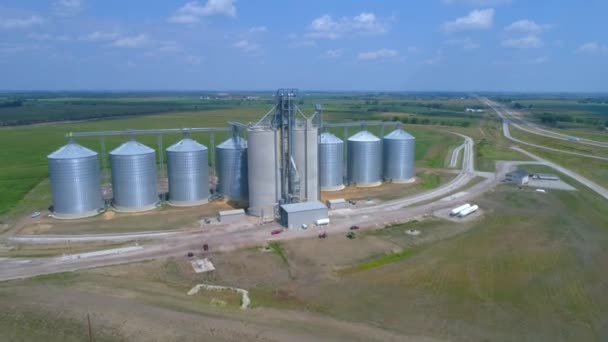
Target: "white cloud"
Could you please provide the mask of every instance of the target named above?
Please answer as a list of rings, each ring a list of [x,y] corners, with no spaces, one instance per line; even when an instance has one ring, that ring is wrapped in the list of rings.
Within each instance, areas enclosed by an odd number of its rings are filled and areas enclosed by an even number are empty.
[[[466,16],[455,19],[455,20],[444,23],[442,26],[443,31],[448,32],[462,31],[469,30],[481,30],[490,29],[493,25],[494,9],[486,9],[484,10],[473,10]]]
[[[513,0],[442,0],[440,1],[444,4],[450,5],[455,4],[461,4],[477,6],[494,6],[506,4],[511,4]]]
[[[202,62],[202,58],[199,57],[194,55],[186,55],[184,59],[186,63],[190,64],[191,65],[200,65]]]
[[[33,40],[43,41],[47,41],[66,42],[71,40],[70,36],[64,35],[56,35],[46,34],[34,33],[30,33],[27,37]]]
[[[502,46],[510,48],[525,49],[537,48],[541,48],[544,44],[542,40],[538,36],[534,35],[527,35],[527,36],[515,38],[509,38],[502,41]]]
[[[471,50],[476,49],[480,47],[480,44],[473,40],[469,37],[464,37],[466,38],[453,39],[447,40],[445,43],[446,45],[458,47],[462,48],[464,50]]]
[[[530,64],[534,65],[543,64],[547,63],[549,59],[545,56],[543,56],[535,58],[525,61],[525,64]]]
[[[160,42],[158,50],[161,52],[166,53],[175,53],[179,52],[183,50],[182,46],[177,43],[178,42],[170,41],[162,41],[164,42]]]
[[[5,29],[24,29],[39,25],[45,21],[39,15],[33,14],[29,16],[21,18],[0,18],[0,28]]]
[[[341,49],[332,49],[325,51],[325,53],[323,55],[324,58],[333,59],[334,59],[338,58],[342,56],[343,52]]]
[[[204,5],[198,1],[192,1],[187,3],[178,9],[175,14],[168,19],[169,22],[180,24],[190,24],[199,22],[202,17],[218,15],[228,16],[233,18],[236,17],[236,8],[234,4],[235,0],[208,0]]]
[[[422,63],[426,65],[433,66],[431,65],[436,65],[440,63],[442,59],[442,57],[438,55],[424,60]]]
[[[531,20],[524,19],[522,20],[516,21],[512,23],[504,29],[506,32],[515,33],[519,33],[538,34],[550,29],[550,25],[542,25],[535,22]]]
[[[39,49],[39,45],[23,44],[10,44],[0,43],[0,54],[10,54],[19,53],[27,51],[35,50]]]
[[[237,41],[233,46],[249,54],[257,54],[261,52],[261,48],[258,44],[248,41],[250,40],[242,39],[244,40]]]
[[[407,49],[408,52],[413,53],[419,53],[423,51],[419,48],[415,46],[409,46]]]
[[[317,45],[315,41],[313,40],[303,39],[305,40],[295,40],[289,43],[288,46],[290,48],[311,47],[315,47]]]
[[[397,57],[399,54],[399,52],[395,50],[389,49],[379,49],[381,50],[366,52],[362,52],[358,54],[358,59],[363,60],[372,60],[388,58]]]
[[[112,46],[122,48],[138,48],[147,45],[150,41],[146,34],[140,34],[133,36],[123,36],[118,38],[112,42]]]
[[[249,30],[250,33],[264,33],[268,31],[267,27],[265,26],[253,26],[255,27],[251,27]]]
[[[330,15],[324,15],[313,20],[306,35],[307,37],[317,39],[337,39],[342,37],[347,34],[380,34],[384,33],[388,30],[388,26],[386,22],[378,17],[373,13],[367,12],[363,12],[354,17],[342,17],[334,20]]]
[[[110,41],[118,39],[120,36],[118,33],[114,32],[108,32],[96,31],[89,34],[85,35],[79,37],[78,40],[82,41],[91,42],[97,42]]]
[[[608,52],[608,46],[601,44],[597,42],[587,42],[578,47],[577,52],[581,53],[592,54],[607,54]]]
[[[58,0],[53,3],[53,12],[55,15],[68,17],[77,15],[82,9],[83,5],[83,0]]]

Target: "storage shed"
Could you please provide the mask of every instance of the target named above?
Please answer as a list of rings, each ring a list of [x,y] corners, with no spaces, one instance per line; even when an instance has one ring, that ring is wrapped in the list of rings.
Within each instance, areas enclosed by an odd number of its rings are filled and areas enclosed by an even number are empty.
[[[347,207],[347,203],[345,199],[341,198],[342,199],[331,199],[327,201],[327,206],[328,204],[329,209],[340,209],[345,208]]]
[[[233,209],[235,210],[230,210],[220,211],[218,215],[218,220],[223,223],[236,221],[244,218],[245,216],[245,211],[242,209]]]
[[[318,220],[328,218],[328,208],[322,203],[318,201],[313,201],[309,202],[305,202],[280,205],[281,217],[281,224],[288,228],[300,228],[304,225],[313,225]]]
[[[517,169],[517,170],[510,172],[506,174],[505,179],[506,182],[518,185],[523,185],[528,183],[529,181],[529,173],[522,169]]]

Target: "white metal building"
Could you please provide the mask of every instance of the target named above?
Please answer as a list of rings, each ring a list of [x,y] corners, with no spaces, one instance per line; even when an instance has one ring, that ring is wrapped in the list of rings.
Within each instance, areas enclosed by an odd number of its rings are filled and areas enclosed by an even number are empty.
[[[522,169],[517,169],[517,170],[507,173],[505,177],[505,181],[509,183],[520,185],[528,184],[529,180],[529,173]]]
[[[327,201],[327,205],[329,208],[330,209],[340,209],[345,208],[347,207],[347,203],[345,199],[341,198],[342,199],[331,199]]]
[[[305,202],[280,205],[281,215],[281,224],[288,228],[300,228],[304,225],[313,225],[317,220],[326,219],[328,218],[328,208],[322,203],[318,201],[313,201],[309,202]]]

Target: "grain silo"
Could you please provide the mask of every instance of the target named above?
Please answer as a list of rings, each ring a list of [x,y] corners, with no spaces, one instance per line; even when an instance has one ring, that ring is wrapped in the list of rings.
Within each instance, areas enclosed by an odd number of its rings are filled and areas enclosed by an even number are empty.
[[[312,125],[311,119],[300,122],[294,130],[294,147],[293,158],[295,162],[300,181],[300,201],[314,201],[318,200],[319,191],[318,172],[318,128]]]
[[[134,140],[130,140],[117,148],[110,152],[111,173],[112,175],[113,205],[117,210],[133,212],[147,210],[155,208],[158,201],[158,197],[156,183],[156,159],[154,150]]]
[[[192,206],[207,203],[209,196],[209,178],[208,149],[203,145],[187,137],[183,139],[166,149],[167,153],[168,187],[169,185],[169,204],[177,206]]]
[[[93,151],[71,141],[67,144],[48,156],[49,177],[51,187],[53,206],[52,215],[57,218],[81,218],[95,215],[104,209],[104,205],[101,194],[100,179],[100,168],[98,154]]]
[[[344,188],[344,159],[344,142],[333,134],[325,132],[327,133],[321,133],[319,147],[319,179],[321,191],[337,191]]]
[[[383,139],[383,174],[386,181],[397,183],[406,183],[414,180],[414,167],[415,145],[415,139],[412,135],[399,128],[386,135]]]
[[[248,195],[247,150],[247,141],[236,135],[216,146],[216,164],[218,179],[217,191],[230,199],[247,201]]]
[[[276,131],[266,127],[253,127],[247,129],[248,135],[248,147],[247,151],[248,163],[249,213],[254,216],[273,217],[275,208],[281,195],[280,186],[280,174],[278,152],[279,137]]]
[[[380,139],[368,131],[361,131],[348,138],[347,162],[348,166],[347,171],[349,183],[361,187],[371,187],[381,185],[382,173],[382,143]]]

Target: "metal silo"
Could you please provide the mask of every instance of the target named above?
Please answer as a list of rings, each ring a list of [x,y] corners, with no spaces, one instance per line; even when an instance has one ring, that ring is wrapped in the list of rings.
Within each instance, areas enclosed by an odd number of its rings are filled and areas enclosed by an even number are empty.
[[[348,166],[347,170],[349,183],[361,187],[369,187],[381,185],[382,173],[382,143],[380,139],[368,131],[361,131],[348,138],[347,162]]]
[[[343,159],[344,151],[344,142],[333,134],[329,133],[324,133],[320,135],[319,154],[319,180],[322,191],[336,191],[344,188],[343,180],[344,168],[344,163]]]
[[[414,173],[415,139],[412,135],[399,128],[386,135],[383,139],[383,162],[384,180],[399,183],[401,183],[413,181]]]
[[[134,140],[130,140],[117,148],[110,152],[110,158],[112,179],[113,201],[114,206],[117,210],[134,212],[147,210],[155,208],[158,201],[158,197],[156,183],[156,159],[154,150]]]
[[[186,137],[175,144],[167,148],[167,161],[169,196],[169,204],[177,206],[189,206],[202,204],[208,202],[209,194],[209,180],[208,149],[203,145],[190,138]]]
[[[305,121],[300,122],[294,131],[294,147],[293,158],[295,162],[300,181],[300,201],[317,201],[319,193],[318,170],[318,129],[312,125],[310,118]]]
[[[273,217],[275,207],[281,195],[280,186],[280,179],[279,160],[277,154],[279,150],[278,145],[280,141],[276,131],[268,128],[260,128],[254,127],[248,129],[248,148],[247,152],[248,158],[249,214],[256,216]]]
[[[100,179],[100,168],[98,154],[93,151],[73,142],[70,142],[48,156],[49,176],[51,187],[53,206],[53,216],[60,218],[81,218],[95,215],[104,209],[104,205],[101,194]]]
[[[222,143],[216,146],[216,164],[218,179],[218,192],[232,199],[247,201],[248,197],[248,190],[247,155],[247,141],[238,136],[233,136]]]

